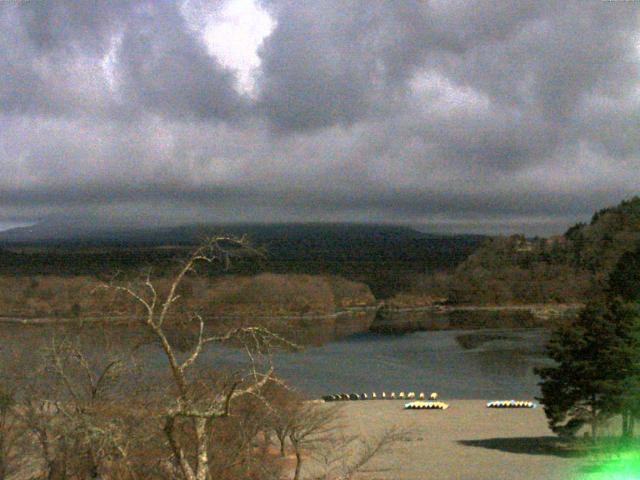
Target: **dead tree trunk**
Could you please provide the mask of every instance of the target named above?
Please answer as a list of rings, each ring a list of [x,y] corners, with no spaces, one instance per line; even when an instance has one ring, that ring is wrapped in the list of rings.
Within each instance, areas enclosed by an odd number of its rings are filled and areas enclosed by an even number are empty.
[[[196,476],[197,480],[210,480],[209,470],[208,453],[207,418],[197,418],[194,420],[195,426],[195,430],[197,445],[197,469]]]
[[[170,311],[180,297],[176,292],[185,276],[194,272],[196,264],[222,261],[227,265],[229,254],[223,247],[230,244],[237,249],[246,249],[245,241],[226,237],[212,238],[203,246],[195,250],[174,278],[166,295],[161,297],[148,276],[141,284],[111,287],[128,295],[144,307],[145,315],[141,320],[143,324],[159,341],[168,364],[176,392],[173,404],[166,412],[164,429],[174,461],[186,480],[211,480],[209,452],[209,430],[214,419],[228,416],[232,400],[244,395],[259,395],[261,390],[272,378],[273,368],[268,360],[260,369],[258,358],[270,359],[266,354],[275,342],[292,346],[290,343],[260,327],[239,328],[230,331],[225,335],[204,337],[204,320],[195,313],[188,318],[199,327],[199,334],[191,353],[184,361],[180,361],[166,333],[164,325]],[[203,398],[194,394],[185,371],[195,363],[207,343],[238,341],[245,349],[251,361],[250,373],[243,379],[234,384],[224,393],[212,393],[211,397]],[[190,422],[191,429],[188,438],[179,433],[177,422]]]
[[[299,446],[295,445],[294,443],[294,448],[295,452],[296,460],[295,470],[293,480],[299,480],[302,466],[303,459],[302,456]]]

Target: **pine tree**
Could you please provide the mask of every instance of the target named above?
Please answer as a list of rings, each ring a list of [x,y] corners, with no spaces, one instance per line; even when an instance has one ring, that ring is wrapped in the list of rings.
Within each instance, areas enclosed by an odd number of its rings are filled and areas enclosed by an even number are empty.
[[[555,432],[562,435],[572,435],[584,424],[590,425],[593,441],[598,437],[598,426],[607,419],[623,410],[628,400],[627,395],[632,369],[631,355],[633,350],[630,340],[635,317],[633,312],[620,302],[607,302],[596,300],[586,306],[574,322],[553,332],[547,347],[547,353],[558,365],[536,370],[542,379],[540,384],[542,395],[539,399],[544,406],[550,427]]]
[[[622,255],[608,278],[608,287],[606,292],[609,302],[619,305],[618,312],[619,321],[627,326],[626,350],[622,353],[627,359],[625,378],[620,400],[622,405],[621,412],[623,429],[623,436],[629,438],[633,437],[635,420],[640,418],[640,246],[633,251],[629,251]]]
[[[636,303],[640,302],[640,247],[633,251],[627,252],[622,255],[611,273],[608,280],[608,288],[607,293],[610,298],[620,298],[625,302]]]

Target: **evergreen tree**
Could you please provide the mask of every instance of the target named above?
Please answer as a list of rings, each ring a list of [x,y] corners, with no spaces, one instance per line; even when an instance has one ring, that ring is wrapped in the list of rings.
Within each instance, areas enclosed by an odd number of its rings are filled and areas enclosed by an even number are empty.
[[[621,397],[621,408],[623,431],[623,436],[628,438],[633,437],[635,420],[640,417],[640,245],[639,247],[622,255],[610,275],[608,281],[607,296],[610,302],[618,303],[622,302],[623,306],[619,310],[619,320],[628,327],[626,349],[622,354],[627,357],[627,369]]]
[[[584,424],[590,425],[593,441],[598,437],[598,426],[605,420],[627,408],[631,400],[628,395],[633,368],[632,328],[636,318],[635,311],[620,302],[605,302],[597,300],[587,305],[574,322],[553,332],[547,347],[547,353],[558,365],[536,370],[541,377],[541,402],[544,406],[550,427],[555,433],[572,435]]]
[[[618,378],[614,380],[615,384],[613,403],[617,408],[616,413],[620,413],[622,417],[622,435],[628,438],[633,437],[635,420],[640,414],[640,313],[639,304],[632,302],[623,302],[619,297],[610,301],[613,318],[617,323],[619,340],[617,348],[611,352],[616,361],[615,366],[618,370]]]
[[[612,298],[619,298],[626,302],[631,302],[636,303],[640,302],[640,247],[634,251],[630,251],[625,253],[621,256],[609,277],[608,284],[608,296]]]
[[[626,353],[628,360],[627,369],[622,386],[620,397],[620,401],[622,420],[622,435],[626,438],[632,438],[634,435],[635,420],[640,418],[640,327],[639,314],[637,305],[627,305],[628,309],[633,309],[633,313],[635,321],[632,327]]]

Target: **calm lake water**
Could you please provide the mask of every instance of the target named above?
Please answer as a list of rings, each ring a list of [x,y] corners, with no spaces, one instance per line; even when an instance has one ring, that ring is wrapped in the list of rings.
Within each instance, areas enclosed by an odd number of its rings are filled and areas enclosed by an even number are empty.
[[[333,393],[411,391],[438,392],[442,398],[490,399],[495,398],[532,398],[538,394],[538,378],[533,371],[534,367],[550,364],[542,352],[549,333],[541,329],[526,330],[438,331],[417,332],[399,335],[358,334],[317,347],[310,347],[299,353],[284,353],[275,355],[274,362],[277,373],[305,394],[315,397]],[[236,352],[227,352],[223,356],[228,361],[240,363],[242,357]]]
[[[438,392],[442,398],[493,399],[532,398],[539,394],[538,378],[533,371],[534,367],[549,364],[543,355],[543,348],[549,333],[541,329],[512,329],[508,330],[477,330],[424,331],[397,335],[385,335],[369,333],[353,335],[318,346],[308,347],[303,352],[275,354],[273,359],[277,374],[307,396],[314,397],[333,393],[411,391]],[[50,328],[0,327],[0,361],[4,362],[17,351],[27,349],[35,355],[54,336]],[[229,348],[219,347],[204,351],[199,364],[233,367],[240,367],[247,359],[241,351]],[[147,345],[138,351],[144,364],[157,372],[166,372],[166,363],[157,345]],[[129,331],[117,336],[123,345],[140,336]],[[103,355],[97,346],[92,354]]]

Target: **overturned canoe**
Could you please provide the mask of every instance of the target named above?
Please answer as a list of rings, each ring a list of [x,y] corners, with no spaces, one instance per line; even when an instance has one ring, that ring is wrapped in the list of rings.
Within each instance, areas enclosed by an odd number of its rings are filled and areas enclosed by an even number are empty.
[[[443,410],[448,409],[449,405],[443,402],[423,401],[414,401],[405,404],[404,407],[406,409],[436,409]]]
[[[536,408],[537,405],[533,402],[529,401],[503,400],[499,400],[497,401],[492,401],[487,403],[487,408]]]
[[[370,393],[352,393],[348,394],[343,392],[337,394],[333,394],[321,396],[321,399],[327,402],[334,401],[357,400],[394,400],[398,399],[403,400],[417,400],[415,399],[425,400],[425,393],[420,391],[419,395],[412,391],[408,392],[402,391],[397,393],[393,392],[388,393],[383,391],[379,395],[375,392]],[[433,402],[437,400],[437,394],[432,392],[430,400]]]

